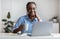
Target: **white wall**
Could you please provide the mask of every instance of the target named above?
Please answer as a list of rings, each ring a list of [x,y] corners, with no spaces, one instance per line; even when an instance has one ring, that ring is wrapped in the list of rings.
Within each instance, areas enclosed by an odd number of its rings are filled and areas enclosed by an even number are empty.
[[[2,30],[2,21],[1,23],[2,15],[2,9],[1,4],[1,0],[0,1],[0,33]]]
[[[1,0],[0,1],[0,22],[2,17],[1,5]]]
[[[59,25],[59,33],[60,31],[60,0],[58,0],[58,13]]]
[[[58,0],[58,17],[60,23],[60,0]]]
[[[11,11],[11,7],[12,3],[11,5],[11,0],[1,0],[2,12],[3,13],[2,17],[5,18],[6,18],[7,12],[10,11]]]
[[[45,18],[43,19],[48,20],[57,15],[57,0],[41,0],[37,2],[38,8],[38,12],[41,18]]]
[[[0,10],[2,12],[2,15],[0,13],[1,17],[3,17],[1,18],[0,21],[2,18],[6,18],[7,13],[9,11],[11,12],[11,20],[13,20],[13,21],[17,21],[17,20],[21,16],[26,14],[26,5],[28,1],[33,1],[36,2],[37,5],[37,12],[41,18],[45,19],[45,20],[48,20],[51,19],[52,17],[57,16],[57,0],[1,0],[0,4],[1,3],[1,5],[0,6],[2,6],[0,8],[2,7],[2,9]],[[2,25],[0,25],[1,27]],[[2,10],[2,11],[1,10]]]

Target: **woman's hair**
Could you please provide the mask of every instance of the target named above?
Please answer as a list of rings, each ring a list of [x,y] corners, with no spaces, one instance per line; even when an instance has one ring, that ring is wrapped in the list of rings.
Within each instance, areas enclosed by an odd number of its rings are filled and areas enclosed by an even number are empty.
[[[27,9],[29,4],[34,4],[36,7],[36,3],[34,2],[28,2],[26,6]]]

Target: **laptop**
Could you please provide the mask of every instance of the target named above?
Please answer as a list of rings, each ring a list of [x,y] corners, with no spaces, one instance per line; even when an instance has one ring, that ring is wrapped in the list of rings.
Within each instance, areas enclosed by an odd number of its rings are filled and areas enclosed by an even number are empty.
[[[51,35],[52,29],[53,26],[51,22],[38,22],[34,24],[33,27],[32,32],[32,36],[46,36]]]

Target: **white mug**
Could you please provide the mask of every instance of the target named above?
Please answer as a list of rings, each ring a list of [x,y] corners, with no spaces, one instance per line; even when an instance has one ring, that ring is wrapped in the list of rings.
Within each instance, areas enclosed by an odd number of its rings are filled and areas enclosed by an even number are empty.
[[[26,23],[25,22],[24,27],[25,31],[28,31],[28,24]]]

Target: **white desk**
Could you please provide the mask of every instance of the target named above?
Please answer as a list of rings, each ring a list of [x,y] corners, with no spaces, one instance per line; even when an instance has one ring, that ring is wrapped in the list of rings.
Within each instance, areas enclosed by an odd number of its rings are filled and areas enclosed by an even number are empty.
[[[10,34],[4,33],[0,33],[0,39],[60,39],[60,34],[56,33],[52,33],[52,35],[48,36],[36,36],[32,37],[26,36],[21,36],[16,34],[8,33]]]

